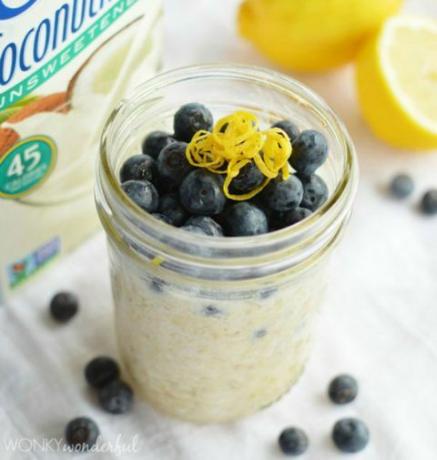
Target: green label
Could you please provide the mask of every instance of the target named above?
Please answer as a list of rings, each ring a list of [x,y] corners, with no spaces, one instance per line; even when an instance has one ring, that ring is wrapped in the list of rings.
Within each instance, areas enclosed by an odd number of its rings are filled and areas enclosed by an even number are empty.
[[[44,182],[49,176],[55,165],[57,157],[57,150],[56,145],[51,138],[44,136],[34,136],[25,139],[12,147],[0,160],[0,197],[14,199],[21,197],[30,193]]]

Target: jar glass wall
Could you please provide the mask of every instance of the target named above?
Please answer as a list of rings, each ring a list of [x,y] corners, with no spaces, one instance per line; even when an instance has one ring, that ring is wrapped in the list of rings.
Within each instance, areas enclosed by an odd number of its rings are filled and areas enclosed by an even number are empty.
[[[297,82],[283,75],[259,68],[231,65],[191,67],[168,72],[148,81],[118,107],[108,122],[102,141],[96,197],[100,218],[107,233],[115,311],[115,323],[122,362],[137,392],[154,407],[173,416],[197,422],[224,421],[245,416],[271,404],[287,391],[301,375],[309,353],[313,317],[323,297],[326,267],[330,252],[340,238],[350,211],[357,184],[357,165],[353,146],[343,125],[321,99]],[[217,238],[195,235],[167,225],[140,210],[124,195],[118,182],[118,174],[123,161],[140,150],[141,143],[146,133],[156,129],[172,131],[172,115],[182,104],[194,101],[206,104],[217,118],[240,109],[251,111],[267,126],[280,119],[292,119],[302,129],[315,129],[323,132],[329,143],[329,159],[319,172],[330,188],[329,200],[310,217],[292,227],[255,237]]]

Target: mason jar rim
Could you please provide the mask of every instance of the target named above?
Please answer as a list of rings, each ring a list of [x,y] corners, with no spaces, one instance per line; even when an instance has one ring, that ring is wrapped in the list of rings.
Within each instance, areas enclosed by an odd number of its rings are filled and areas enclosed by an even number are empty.
[[[334,229],[347,218],[357,188],[358,168],[355,150],[347,130],[334,112],[323,99],[301,83],[281,73],[255,66],[236,64],[207,64],[179,68],[161,73],[136,88],[129,98],[121,101],[108,120],[102,134],[99,174],[96,193],[98,207],[104,209],[104,214],[111,213],[111,219],[117,221],[116,227],[127,231],[136,246],[155,246],[156,251],[147,251],[147,257],[152,260],[161,253],[174,258],[183,258],[184,262],[205,265],[217,265],[222,267],[241,264],[241,260],[249,258],[248,263],[252,265],[254,258],[282,252],[305,241],[314,243],[314,250],[317,250],[317,240],[322,248],[323,234],[329,228]],[[156,98],[157,91],[161,90],[170,85],[189,80],[220,79],[220,78],[237,79],[260,83],[270,88],[300,99],[314,108],[341,142],[344,158],[344,165],[341,177],[328,199],[319,209],[307,218],[293,226],[261,235],[240,237],[211,237],[185,232],[164,223],[142,210],[131,201],[123,191],[109,158],[111,138],[127,117],[136,115],[125,111],[130,101],[135,101],[136,106],[150,98]],[[110,225],[109,221],[100,211],[100,216],[105,226]],[[166,240],[165,244],[158,244],[159,235],[165,236]],[[251,258],[249,254],[251,248],[257,253]],[[204,250],[197,252],[194,248],[201,248]]]

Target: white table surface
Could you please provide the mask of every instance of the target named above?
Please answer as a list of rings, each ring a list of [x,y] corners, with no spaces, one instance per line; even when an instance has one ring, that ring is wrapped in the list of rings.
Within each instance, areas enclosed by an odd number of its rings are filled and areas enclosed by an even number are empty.
[[[352,68],[348,68],[328,74],[298,77],[324,97],[346,122],[358,149],[361,166],[361,182],[350,227],[333,259],[329,294],[319,316],[315,348],[305,374],[296,387],[281,401],[265,411],[238,423],[218,426],[196,426],[171,420],[156,413],[142,403],[137,403],[133,414],[115,417],[101,412],[87,389],[82,374],[84,363],[97,354],[115,354],[107,262],[103,235],[99,234],[33,284],[29,285],[0,312],[0,459],[24,460],[73,458],[69,454],[38,449],[26,453],[29,443],[23,442],[21,452],[6,450],[5,441],[60,439],[66,421],[75,416],[85,414],[98,421],[104,441],[116,442],[118,436],[136,452],[122,454],[102,452],[88,455],[89,459],[208,460],[270,460],[284,458],[276,448],[277,435],[283,427],[291,424],[303,427],[310,437],[311,447],[302,460],[327,460],[344,458],[330,442],[330,432],[335,421],[342,416],[358,416],[368,423],[371,433],[371,442],[365,451],[353,457],[362,460],[435,460],[437,456],[437,219],[425,218],[417,212],[416,205],[420,195],[427,187],[437,186],[437,155],[411,155],[392,150],[375,139],[362,121],[355,99]],[[237,0],[167,0],[165,64],[167,68],[199,62],[230,61],[269,65],[250,46],[237,38],[233,20]],[[67,327],[54,326],[47,314],[47,303],[52,294],[63,287],[79,293],[83,308],[80,315]],[[335,407],[327,401],[325,393],[328,380],[338,372],[349,372],[359,379],[361,389],[357,401],[347,407]],[[398,171],[409,171],[417,181],[417,192],[408,203],[396,203],[385,195],[383,189],[389,178]],[[408,11],[437,15],[437,1],[407,1]]]

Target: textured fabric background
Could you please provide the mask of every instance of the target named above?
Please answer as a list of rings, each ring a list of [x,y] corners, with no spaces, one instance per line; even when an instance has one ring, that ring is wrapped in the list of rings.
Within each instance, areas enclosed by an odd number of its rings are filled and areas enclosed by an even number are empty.
[[[437,453],[437,220],[421,216],[415,207],[421,192],[429,186],[437,186],[437,155],[411,155],[395,151],[382,144],[372,136],[359,114],[353,88],[353,69],[347,68],[323,76],[297,77],[320,93],[344,119],[356,144],[361,164],[361,182],[353,216],[344,240],[333,258],[329,293],[319,317],[315,348],[305,374],[297,386],[281,401],[262,413],[232,425],[198,427],[162,417],[138,402],[132,415],[115,417],[100,412],[81,375],[84,364],[98,353],[115,353],[110,293],[104,238],[101,233],[27,288],[5,308],[0,308],[0,458],[19,460],[62,459],[72,458],[70,454],[31,449],[27,440],[60,439],[65,423],[72,417],[85,414],[94,418],[100,426],[104,441],[116,442],[117,438],[136,452],[90,454],[88,459],[163,460],[270,460],[283,458],[276,448],[276,436],[285,425],[295,424],[306,429],[312,445],[304,460],[330,460],[342,458],[330,442],[330,432],[335,421],[342,416],[358,416],[369,424],[372,439],[368,448],[354,458],[362,460],[436,460]],[[233,18],[238,0],[166,0],[166,68],[200,62],[231,61],[269,65],[250,48],[236,37]],[[47,316],[47,300],[60,288],[72,289],[81,296],[82,312],[71,324],[61,327],[53,324]],[[325,397],[326,386],[332,376],[345,371],[357,376],[361,387],[358,401],[347,407],[333,407]],[[385,196],[383,189],[389,178],[398,171],[410,171],[417,183],[417,191],[410,203],[397,203]],[[409,0],[406,10],[437,16],[436,0]],[[21,451],[6,450],[6,442],[21,440]]]

